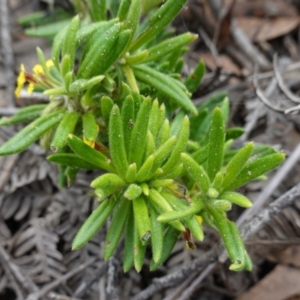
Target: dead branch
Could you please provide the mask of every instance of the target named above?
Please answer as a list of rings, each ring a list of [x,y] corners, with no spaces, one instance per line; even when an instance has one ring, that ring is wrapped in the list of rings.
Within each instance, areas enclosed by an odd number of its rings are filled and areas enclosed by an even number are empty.
[[[6,78],[7,82],[6,86],[7,94],[7,101],[8,107],[14,107],[14,71],[14,60],[9,26],[9,13],[8,4],[7,0],[1,0],[0,4],[1,22],[1,29],[2,47],[3,55],[4,55]]]

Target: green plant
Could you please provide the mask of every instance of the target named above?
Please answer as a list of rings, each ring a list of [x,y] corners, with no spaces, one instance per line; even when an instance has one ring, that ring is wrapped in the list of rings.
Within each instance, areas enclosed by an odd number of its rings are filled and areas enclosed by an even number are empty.
[[[205,69],[203,62],[199,62],[194,73],[181,81],[182,55],[187,51],[186,46],[197,37],[189,32],[172,38],[172,31],[164,28],[176,17],[186,0],[168,0],[155,11],[146,16],[140,25],[141,0],[122,0],[117,11],[110,2],[93,0],[91,4],[94,8],[88,22],[81,21],[79,16],[74,17],[68,26],[61,30],[54,39],[52,50],[52,60],[46,61],[42,50],[36,49],[40,63],[30,74],[21,66],[16,96],[24,84],[28,83],[28,90],[42,91],[49,96],[49,104],[35,105],[20,109],[12,118],[1,118],[1,126],[25,122],[31,122],[0,148],[0,155],[8,155],[22,151],[39,139],[42,146],[53,151],[48,160],[59,164],[61,186],[71,185],[80,169],[105,171],[91,183],[99,204],[80,229],[73,242],[73,250],[84,246],[103,225],[109,216],[113,215],[111,224],[107,233],[104,258],[108,259],[114,252],[124,232],[125,237],[124,271],[128,271],[134,264],[137,271],[142,269],[147,244],[151,245],[152,251],[151,271],[157,269],[168,257],[181,232],[188,248],[194,248],[193,237],[201,242],[204,236],[202,225],[204,223],[217,229],[221,235],[231,261],[230,270],[251,270],[251,262],[235,223],[228,220],[227,213],[234,204],[247,208],[252,203],[235,189],[260,177],[283,162],[284,155],[267,146],[256,146],[250,142],[240,149],[231,149],[232,142],[244,132],[241,128],[226,129],[230,103],[224,94],[218,94],[196,108],[190,98],[201,80]],[[111,8],[113,18],[106,21],[107,7]],[[148,12],[150,2],[145,0],[142,7]]]

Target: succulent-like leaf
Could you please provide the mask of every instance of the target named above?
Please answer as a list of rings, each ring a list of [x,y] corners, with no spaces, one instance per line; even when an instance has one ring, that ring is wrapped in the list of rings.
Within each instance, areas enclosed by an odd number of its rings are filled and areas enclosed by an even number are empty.
[[[128,199],[129,200],[133,200],[140,196],[142,193],[142,188],[138,185],[133,183],[131,184],[130,184],[124,193],[124,197]]]
[[[241,270],[244,265],[244,261],[245,255],[244,257],[245,250],[241,251],[240,236],[236,227],[234,229],[235,223],[231,222],[215,208],[207,203],[206,208],[212,216],[217,227],[221,235],[226,248],[230,258],[232,262],[230,269],[235,270]]]
[[[122,124],[124,137],[126,153],[127,153],[127,158],[128,158],[130,143],[132,130],[134,126],[134,122],[135,118],[134,113],[134,102],[133,97],[130,95],[126,97],[122,106],[121,114],[122,120]]]
[[[203,193],[206,194],[210,186],[210,181],[208,176],[204,169],[203,170],[202,166],[198,165],[196,161],[188,155],[184,153],[181,154],[181,159],[185,168],[191,177],[196,183],[200,188]]]
[[[112,109],[114,105],[114,103],[112,99],[106,96],[103,96],[101,99],[101,112],[106,125],[108,128],[109,124],[110,114]]]
[[[160,259],[157,263],[153,260],[155,259],[151,260],[150,266],[150,270],[153,271],[154,271],[160,267],[170,255],[178,239],[179,233],[179,231],[174,228],[171,225],[166,232],[163,238],[163,251]]]
[[[164,230],[164,225],[160,222],[157,221],[158,214],[154,208],[150,205],[149,209],[150,213],[151,229],[152,234],[151,237],[151,242],[153,258],[153,261],[157,263],[160,259],[162,255],[163,250]]]
[[[197,35],[190,33],[185,33],[170,39],[168,39],[157,45],[153,47],[148,49],[149,52],[147,57],[141,62],[144,63],[156,60],[162,58],[170,53],[174,53],[173,52],[194,41],[197,37]]]
[[[127,157],[126,154],[124,137],[123,133],[122,122],[121,118],[120,111],[116,104],[112,109],[110,116],[109,127],[109,139],[110,153],[114,164],[120,175],[125,178],[128,167]]]
[[[192,208],[193,212],[191,215],[188,211],[183,217],[182,220],[197,240],[202,241],[204,238],[204,233],[201,225],[198,221],[195,215],[197,213],[204,207],[204,203],[202,200],[192,203],[189,207],[188,203],[174,195],[168,192],[163,192],[162,195],[169,202],[173,209],[178,211],[178,213],[186,212],[186,210],[190,210]],[[174,213],[172,212],[167,212],[169,213],[162,214],[159,218],[164,215]],[[162,221],[160,220],[158,219],[158,221]]]
[[[75,154],[65,153],[57,153],[59,154],[54,154],[47,157],[47,160],[59,164],[76,168],[92,170],[95,169],[101,169],[95,165],[88,162],[79,157]]]
[[[72,244],[72,248],[73,250],[78,249],[84,246],[99,230],[103,225],[108,217],[111,213],[117,203],[117,199],[112,198],[104,201],[96,208],[84,223],[79,230],[74,239]]]
[[[109,52],[113,52],[112,47],[117,39],[119,35],[121,29],[121,25],[118,23],[112,26],[112,27],[108,29],[106,33],[103,33],[102,28],[98,34],[98,31],[94,34],[97,39],[91,47],[85,56],[81,64],[77,73],[78,78],[90,78],[96,75],[102,74],[104,73],[99,71],[99,66],[102,66],[102,64],[106,64],[104,69],[107,69],[106,62],[106,57]],[[103,69],[103,67],[100,68]]]
[[[157,210],[158,207],[160,213],[169,212],[174,211],[171,206],[168,202],[158,191],[154,189],[150,189],[149,196],[150,199],[154,208]],[[181,222],[177,221],[172,221],[174,222],[170,223],[173,227],[180,231],[185,231],[185,227],[183,226]]]
[[[198,88],[205,73],[205,65],[203,61],[204,60],[201,60],[196,67],[192,73],[188,76],[184,82],[184,83],[189,91],[189,92],[194,93],[197,89]]]
[[[271,154],[265,157],[262,157],[254,160],[247,163],[239,174],[239,176],[230,184],[224,189],[225,191],[234,190],[243,185],[249,182],[266,173],[280,165],[285,158],[285,154],[283,153],[274,153],[276,154]]]
[[[145,200],[142,196],[138,197],[133,200],[133,206],[135,223],[137,227],[140,238],[143,243],[147,242],[148,240],[151,236],[151,228],[149,214],[147,204]]]
[[[157,99],[153,101],[153,102],[150,114],[149,125],[149,129],[153,135],[154,136],[156,137],[164,121],[165,115],[165,105],[163,104],[158,107],[158,101]]]
[[[125,245],[124,249],[123,268],[124,272],[128,272],[132,267],[134,264],[134,236],[135,232],[134,223],[133,208],[131,204],[129,211],[129,214],[127,220],[125,235]]]
[[[174,2],[172,1],[167,1],[151,16],[150,21],[150,25],[145,32],[134,41],[130,47],[130,51],[134,52],[144,44],[156,37],[160,33],[175,17],[179,12],[186,1],[187,0],[178,0]]]
[[[176,143],[170,156],[167,161],[163,166],[162,168],[165,176],[169,173],[179,164],[180,160],[180,154],[184,151],[185,151],[186,146],[189,136],[189,119],[186,115],[182,123],[182,127],[179,133],[178,134]]]
[[[23,151],[27,148],[42,136],[46,132],[50,129],[55,126],[60,122],[64,115],[64,110],[59,110],[57,111],[40,117],[28,125],[20,131],[8,141],[0,147],[0,156],[12,154]]]
[[[144,83],[145,83],[151,86],[172,99],[176,103],[182,107],[186,110],[196,115],[197,115],[197,110],[192,102],[186,93],[179,87],[178,82],[167,75],[162,73],[147,66],[144,65],[134,66],[134,73],[137,79]]]
[[[106,236],[104,251],[104,259],[106,260],[110,258],[113,254],[120,240],[122,233],[124,230],[131,206],[131,202],[126,199],[121,199],[121,203],[117,209],[115,214],[114,214],[112,222]]]
[[[207,173],[211,181],[213,180],[217,172],[221,169],[223,161],[224,142],[225,136],[224,122],[221,110],[219,108],[215,108],[212,117],[211,125],[209,135],[208,153],[207,166]]]
[[[242,207],[248,208],[252,206],[252,203],[248,198],[241,194],[236,192],[230,191],[229,191],[222,193],[219,197],[220,199],[224,199],[229,201]]]
[[[76,42],[76,35],[79,28],[80,23],[80,19],[78,15],[77,14],[72,20],[66,32],[64,40],[62,46],[62,56],[63,60],[66,55],[70,58],[69,59],[70,62],[67,70],[64,70],[63,76],[73,69],[74,65],[75,52]]]
[[[74,111],[66,113],[58,126],[56,130],[50,147],[53,152],[55,152],[61,149],[67,143],[68,135],[68,134],[73,133],[73,132],[78,121],[80,116],[80,114]]]
[[[16,114],[11,117],[2,117],[0,120],[0,126],[6,126],[19,123],[26,122],[33,120],[41,116],[41,114],[46,107],[48,105],[44,104],[35,104],[37,105],[32,105],[25,107],[19,109]]]
[[[141,239],[139,233],[138,227],[136,222],[135,221],[134,230],[134,265],[137,272],[140,272],[142,268],[144,261],[146,249],[146,248],[145,244],[144,246]]]
[[[91,112],[87,112],[82,115],[83,132],[84,136],[87,141],[95,141],[98,134],[98,131],[99,127],[98,127],[96,119],[93,113]]]
[[[128,170],[127,168],[126,177],[125,175],[126,180],[128,183],[132,183],[136,181],[137,173],[137,168],[136,163],[132,163],[134,164],[129,165]]]
[[[138,168],[140,168],[144,154],[147,135],[148,126],[151,107],[151,102],[150,98],[146,98],[143,102],[137,115],[133,130],[132,131],[130,143],[129,162],[131,163],[135,162],[136,163]]]
[[[139,170],[137,174],[136,179],[137,182],[141,182],[145,181],[148,177],[148,176],[152,169],[155,158],[156,157],[152,154],[145,160],[143,164]]]
[[[222,187],[225,188],[237,177],[243,168],[250,157],[252,153],[254,145],[253,142],[250,142],[241,149],[239,151],[229,162],[226,167],[226,171],[223,180]]]
[[[68,143],[70,147],[74,152],[76,154],[81,158],[90,163],[102,169],[106,170],[110,172],[115,172],[115,168],[113,167],[109,161],[106,156],[105,156],[100,152],[92,148],[83,142],[82,140],[75,136],[69,133],[68,138]]]

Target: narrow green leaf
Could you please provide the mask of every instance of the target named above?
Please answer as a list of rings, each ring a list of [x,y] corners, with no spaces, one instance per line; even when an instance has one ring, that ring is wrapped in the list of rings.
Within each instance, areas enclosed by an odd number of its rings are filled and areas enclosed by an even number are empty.
[[[221,169],[223,161],[224,141],[225,134],[224,129],[224,123],[222,114],[221,110],[217,107],[213,112],[210,130],[209,135],[208,154],[207,165],[207,173],[211,181],[213,180],[217,172]]]
[[[157,208],[160,210],[157,212],[162,213],[167,212],[174,211],[169,203],[158,191],[154,189],[150,189],[149,196],[150,199],[152,204],[155,208],[156,209]],[[170,223],[172,226],[178,230],[183,231],[185,231],[185,228],[180,221],[174,221]]]
[[[157,221],[158,214],[151,204],[149,208],[150,213],[151,229],[152,234],[151,237],[151,242],[153,258],[154,262],[158,263],[162,255],[163,250],[164,230],[164,225],[160,222]]]
[[[252,207],[252,203],[248,198],[241,194],[236,192],[231,191],[227,191],[227,192],[222,193],[219,198],[227,200],[242,207],[243,207],[247,208]]]
[[[36,37],[51,38],[55,36],[58,33],[65,27],[70,24],[71,19],[65,19],[67,20],[63,20],[48,24],[44,25],[41,25],[35,28],[29,28],[25,29],[25,34],[28,36]]]
[[[196,67],[192,73],[188,76],[184,82],[184,83],[189,91],[189,92],[194,93],[197,89],[198,88],[205,73],[205,65],[203,61],[204,60],[201,60]]]
[[[76,44],[77,46],[85,42],[90,38],[92,37],[92,36],[95,32],[104,28],[104,31],[108,29],[109,27],[117,22],[117,19],[113,19],[108,22],[104,21],[97,22],[89,24],[86,24],[80,28],[77,32],[76,37]]]
[[[163,192],[162,195],[170,204],[172,208],[178,211],[178,213],[181,213],[192,208],[193,208],[194,213],[191,214],[187,213],[183,220],[182,220],[185,224],[190,230],[197,240],[202,241],[204,238],[204,233],[201,225],[197,219],[195,215],[195,213],[199,213],[200,211],[204,206],[204,204],[202,200],[193,203],[189,205],[185,200],[181,199],[169,192]],[[167,214],[170,214],[173,212],[168,212]],[[161,216],[166,215],[166,214],[162,214]]]
[[[125,144],[126,154],[127,152],[127,157],[128,159],[130,143],[132,130],[134,126],[134,102],[133,97],[130,95],[126,97],[122,106],[121,114],[123,131]]]
[[[149,214],[147,204],[145,200],[142,196],[138,197],[133,200],[133,207],[134,213],[135,223],[137,227],[140,238],[143,243],[147,242],[148,240],[151,236],[151,228]]]
[[[99,231],[114,208],[117,202],[117,199],[108,199],[110,200],[106,200],[99,205],[92,213],[80,228],[75,237],[72,244],[72,250],[74,250],[78,249],[82,247]]]
[[[204,204],[201,200],[200,202],[194,203],[192,204],[188,207],[183,210],[177,211],[167,212],[159,216],[157,219],[160,222],[170,222],[175,220],[179,220],[192,216],[196,214],[204,207]]]
[[[231,127],[233,128],[226,129],[226,140],[234,140],[238,138],[244,134],[245,130],[241,127]]]
[[[76,167],[72,167],[68,166],[65,171],[65,173],[67,180],[67,186],[70,187],[74,182],[76,178],[76,176],[80,169]]]
[[[142,193],[142,188],[138,185],[133,183],[131,184],[130,184],[124,193],[124,197],[128,199],[129,200],[133,200],[140,196]]]
[[[180,155],[184,150],[185,152],[187,142],[189,137],[189,118],[186,116],[183,120],[182,124],[182,128],[178,134],[176,143],[170,156],[167,161],[163,166],[162,168],[165,176],[173,170],[176,165],[180,162]]]
[[[254,143],[250,142],[241,149],[239,151],[229,162],[226,167],[226,171],[224,177],[222,185],[222,188],[224,188],[234,181],[241,171],[250,157],[252,153],[254,145]]]
[[[63,117],[65,112],[62,109],[57,111],[40,117],[28,125],[20,131],[8,141],[0,147],[0,156],[13,154],[24,150],[27,148],[42,136],[46,132],[51,128],[55,126],[60,122]]]
[[[62,46],[62,55],[63,59],[66,55],[68,56],[70,61],[68,70],[65,70],[64,74],[62,75],[68,74],[66,73],[72,70],[73,70],[74,64],[75,55],[76,37],[77,32],[79,28],[80,23],[80,19],[78,15],[72,19],[72,20],[67,30]]]
[[[75,154],[65,153],[57,153],[59,154],[54,154],[47,157],[47,160],[59,164],[76,168],[83,169],[94,170],[100,169],[99,167],[86,161],[79,157]]]
[[[145,145],[146,143],[148,126],[151,107],[151,100],[152,99],[148,98],[143,101],[143,102],[137,115],[137,116],[131,136],[130,145],[129,158],[129,162],[131,163],[135,162],[136,163],[138,168],[140,168],[145,150]]]
[[[196,183],[200,188],[203,193],[206,194],[210,186],[210,181],[208,176],[204,169],[199,165],[197,163],[193,158],[184,153],[181,154],[181,159],[185,168],[191,177]]]
[[[117,23],[107,30],[104,34],[101,29],[99,33],[97,32],[93,35],[95,35],[95,42],[88,51],[80,65],[79,69],[77,73],[78,78],[90,78],[96,75],[104,74],[102,73],[103,65],[107,70],[106,60],[107,60],[106,56],[112,52],[112,47],[117,39],[121,28],[121,24]],[[101,71],[99,70],[99,66],[101,66]]]
[[[121,199],[121,203],[117,209],[115,214],[114,214],[112,222],[106,236],[104,251],[104,259],[107,260],[112,256],[120,240],[122,233],[124,230],[131,206],[131,202],[125,199]]]
[[[97,22],[98,21],[106,20],[106,13],[107,15],[106,6],[106,0],[91,0],[91,12],[90,10],[93,20],[93,21]]]
[[[74,152],[76,154],[81,158],[90,163],[95,165],[100,168],[106,170],[110,172],[115,172],[115,168],[107,158],[106,156],[105,156],[100,152],[92,148],[86,144],[79,138],[69,133],[68,138],[68,143],[70,147]]]
[[[93,113],[91,112],[87,112],[82,115],[83,133],[86,140],[91,141],[95,141],[97,137],[99,128],[95,117]]]
[[[152,169],[154,161],[154,155],[152,154],[145,160],[143,164],[139,170],[137,174],[136,179],[137,182],[141,182],[145,181],[148,177],[148,176]]]
[[[127,157],[126,154],[124,137],[123,133],[122,122],[121,118],[120,111],[117,105],[113,106],[110,116],[109,127],[109,139],[110,153],[114,164],[120,175],[125,178],[128,167]]]
[[[229,221],[226,217],[219,213],[217,209],[208,204],[206,208],[212,216],[217,227],[222,237],[222,239],[226,248],[231,261],[232,261],[232,265],[230,267],[231,270],[239,270],[243,268],[244,262],[244,256],[242,252],[241,254],[240,247],[240,239],[239,241],[240,236],[237,229],[237,233],[234,229],[235,224]]]
[[[101,110],[102,116],[107,127],[108,129],[109,125],[110,114],[114,105],[114,104],[113,100],[109,97],[107,96],[103,96],[101,99]]]
[[[146,249],[146,248],[145,244],[144,246],[141,239],[139,233],[138,227],[136,222],[135,220],[134,231],[134,265],[137,272],[140,272],[142,268],[144,261]]]
[[[131,65],[133,65],[141,63],[148,55],[148,50],[144,50],[136,54],[124,57],[125,58],[126,64]]]
[[[159,108],[157,108],[156,104],[156,100],[158,105],[158,103],[157,99],[153,102],[150,114],[149,125],[149,129],[153,135],[155,137],[156,137],[164,121],[166,108],[164,104],[161,104]]]
[[[269,155],[268,156],[256,159],[253,161],[247,163],[239,174],[239,176],[230,184],[223,190],[227,191],[230,190],[234,190],[243,185],[270,171],[275,168],[282,163],[285,158],[285,154],[283,153],[277,153]]]
[[[172,136],[155,152],[154,159],[153,167],[152,168],[151,173],[155,172],[157,169],[157,168],[161,167],[161,166],[168,157],[174,148],[174,146],[177,140],[177,138],[176,136]]]
[[[47,105],[45,104],[35,104],[37,105],[32,105],[22,108],[19,109],[16,114],[11,117],[2,117],[0,120],[0,126],[4,126],[26,122],[33,120],[39,117]]]
[[[122,0],[119,6],[118,15],[118,17],[120,21],[121,22],[125,21],[131,4],[132,0]]]
[[[98,177],[91,182],[91,186],[94,188],[98,188],[115,187],[113,188],[125,185],[125,183],[123,179],[119,176],[117,174],[107,173]]]
[[[132,35],[133,37],[137,29],[139,22],[141,7],[141,1],[139,0],[131,0],[131,3],[128,12],[125,22],[125,28],[131,29],[132,33]]]
[[[74,131],[80,115],[79,113],[72,111],[74,112],[70,112],[66,113],[58,126],[55,132],[50,148],[53,152],[56,152],[62,148],[67,142],[68,134],[73,133],[73,130]]]
[[[183,120],[186,115],[185,111],[181,109],[180,110],[176,115],[176,116],[172,121],[170,134],[173,135],[177,134],[179,133],[182,126]]]
[[[102,57],[103,61],[102,59],[100,66],[98,66],[97,72],[98,74],[102,74],[106,72],[117,60],[117,59],[121,57],[123,52],[126,51],[127,46],[129,43],[132,36],[132,30],[127,29],[121,32],[112,46],[110,50],[105,56],[105,58]]]
[[[149,52],[147,57],[141,62],[144,63],[160,59],[173,52],[194,41],[198,36],[194,34],[188,32],[177,36],[173,38],[165,40],[157,45],[148,49]]]
[[[126,180],[129,184],[130,183],[136,182],[137,172],[137,168],[136,163],[134,163],[130,165],[129,166],[126,173]]]
[[[208,154],[208,145],[206,145],[202,147],[191,155],[194,160],[200,165],[201,165],[207,160]]]
[[[126,230],[125,235],[125,245],[124,249],[123,268],[123,272],[127,272],[133,267],[134,263],[134,235],[135,231],[134,224],[134,218],[133,213],[132,202],[128,201],[129,202],[130,202],[129,214],[127,220]]]
[[[105,77],[106,76],[100,75],[98,76],[92,77],[92,78],[88,80],[86,79],[79,79],[72,82],[70,82],[69,89],[70,93],[75,93],[79,94],[93,87],[93,86],[102,82]],[[65,76],[65,80],[66,82],[66,78]]]
[[[68,28],[69,23],[70,22],[66,23],[64,27],[61,26],[60,30],[56,35],[53,42],[52,51],[52,59],[54,64],[58,70],[60,69],[59,65],[61,52],[62,47]]]
[[[130,51],[133,52],[140,48],[144,44],[156,37],[175,17],[179,12],[184,4],[185,4],[186,0],[182,0],[172,1],[168,0],[151,16],[150,21],[151,23],[147,30],[133,42],[130,48]]]
[[[163,249],[161,257],[159,261],[158,262],[154,262],[154,258],[153,260],[151,260],[150,266],[150,270],[153,271],[157,270],[167,259],[170,255],[178,239],[180,231],[177,230],[171,226],[170,226],[165,234],[163,238]]]
[[[148,129],[147,134],[146,143],[146,147],[144,157],[146,157],[146,158],[153,154],[155,151],[155,143],[154,138],[151,132]]]
[[[183,108],[188,111],[196,115],[198,114],[196,107],[194,105],[186,93],[182,90],[177,81],[169,76],[149,67],[144,65],[140,65],[138,66],[134,66],[133,70],[135,75],[137,79],[144,83],[149,85],[156,89],[160,92],[169,97],[176,103]]]
[[[169,139],[170,135],[170,124],[168,119],[166,118],[163,123],[160,130],[159,134],[156,140],[156,146],[157,148],[161,146]]]

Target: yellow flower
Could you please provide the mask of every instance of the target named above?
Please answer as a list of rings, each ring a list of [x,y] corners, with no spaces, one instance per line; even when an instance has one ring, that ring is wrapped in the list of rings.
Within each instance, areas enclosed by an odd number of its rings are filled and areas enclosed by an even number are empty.
[[[33,74],[36,75],[44,75],[44,72],[42,66],[40,64],[36,64],[36,66],[35,64],[33,68],[32,71],[33,69]]]
[[[15,94],[17,98],[19,98],[21,93],[21,89],[22,89],[26,81],[26,79],[25,68],[23,64],[21,64],[20,67],[20,72],[17,79],[17,86],[15,90]]]
[[[86,144],[92,148],[96,147],[95,146],[95,141],[86,139],[84,135],[83,137],[83,140],[85,144]]]
[[[28,94],[32,94],[32,93],[34,89],[34,84],[31,82],[30,82],[27,88],[27,92]]]

